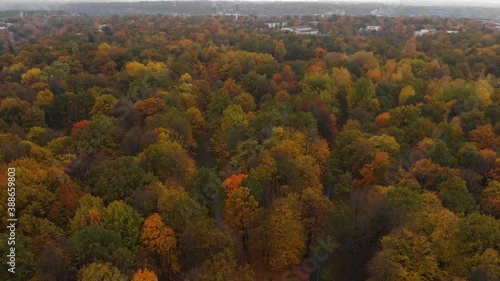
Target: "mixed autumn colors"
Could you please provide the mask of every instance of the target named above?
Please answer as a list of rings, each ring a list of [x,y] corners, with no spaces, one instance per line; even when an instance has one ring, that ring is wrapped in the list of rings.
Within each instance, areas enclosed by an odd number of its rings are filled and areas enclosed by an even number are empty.
[[[16,275],[0,270],[0,280],[178,280],[182,281],[321,280],[498,280],[500,273],[500,33],[477,20],[417,17],[382,18],[341,16],[282,18],[292,26],[315,24],[319,36],[284,33],[251,16],[234,17],[137,15],[98,17],[57,13],[48,18],[31,12],[28,21],[0,31],[0,181],[6,183],[8,166],[16,168],[17,250]],[[5,223],[7,195],[3,189],[0,195],[0,216]],[[437,33],[414,37],[414,30],[437,28]],[[364,30],[367,25],[381,25],[380,31]],[[8,236],[2,223],[1,241]],[[2,254],[8,251],[6,243],[0,244]],[[460,31],[449,35],[446,30]]]

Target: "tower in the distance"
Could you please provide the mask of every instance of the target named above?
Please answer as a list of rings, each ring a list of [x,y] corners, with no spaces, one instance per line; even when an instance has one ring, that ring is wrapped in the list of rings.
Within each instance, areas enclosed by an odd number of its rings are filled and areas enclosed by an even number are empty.
[[[239,9],[238,2],[236,2],[236,16],[235,20],[238,21],[239,17]]]

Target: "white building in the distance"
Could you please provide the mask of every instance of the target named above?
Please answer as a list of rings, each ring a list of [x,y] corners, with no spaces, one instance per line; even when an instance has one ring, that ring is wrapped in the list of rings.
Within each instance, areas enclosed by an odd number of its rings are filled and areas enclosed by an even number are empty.
[[[374,31],[378,31],[376,32],[380,31],[381,27],[382,26],[366,26],[366,30]]]
[[[280,29],[283,31],[293,32],[297,34],[316,35],[320,32],[319,31],[308,26],[296,26],[292,27],[287,27]]]

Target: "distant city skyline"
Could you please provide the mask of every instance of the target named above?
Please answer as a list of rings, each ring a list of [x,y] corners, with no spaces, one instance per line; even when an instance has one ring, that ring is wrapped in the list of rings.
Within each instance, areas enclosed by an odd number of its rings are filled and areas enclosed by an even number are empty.
[[[254,2],[261,3],[270,2],[268,3],[277,2],[306,2],[341,3],[345,4],[349,3],[356,4],[360,4],[367,3],[374,4],[378,3],[383,4],[401,5],[408,6],[449,6],[447,7],[458,6],[485,7],[490,7],[496,9],[498,8],[500,14],[500,0],[473,0],[475,1],[467,0],[199,0],[197,1],[215,2],[233,2],[237,1],[241,3],[248,2]],[[0,7],[2,4],[31,3],[35,5],[56,7],[58,4],[79,3],[111,3],[116,2],[120,3],[147,2],[184,2],[195,1],[197,0],[0,0]]]
[[[344,3],[348,2],[355,3],[373,3],[411,5],[423,5],[427,6],[431,5],[451,5],[455,6],[459,5],[476,6],[496,6],[500,7],[500,0],[478,0],[474,1],[466,0],[410,0],[412,1],[404,0],[271,0],[273,1],[265,0],[237,0],[240,2],[334,2]],[[117,2],[128,2],[157,1],[191,1],[189,0],[0,0],[0,3],[17,3],[21,2],[42,3],[67,3],[90,2],[96,3]],[[235,0],[205,0],[208,2],[214,2],[233,1]]]

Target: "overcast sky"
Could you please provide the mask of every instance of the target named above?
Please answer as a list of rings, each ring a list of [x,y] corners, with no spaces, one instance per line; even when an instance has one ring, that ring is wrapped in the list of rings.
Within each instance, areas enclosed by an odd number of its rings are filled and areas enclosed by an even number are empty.
[[[366,2],[384,3],[420,5],[433,5],[437,4],[460,5],[483,6],[496,6],[500,7],[500,0],[272,0],[277,2],[282,1],[292,1],[303,2],[307,1],[320,2],[347,2],[368,3]],[[0,2],[36,2],[49,3],[82,2],[137,2],[140,0],[0,0]],[[249,1],[272,2],[268,0],[238,0],[241,2]],[[164,1],[162,0],[147,0],[150,1]],[[190,1],[188,0],[177,0],[180,1]],[[217,1],[226,1],[224,0],[214,0]],[[176,1],[174,0],[165,0],[168,1]],[[228,1],[233,1],[231,0],[225,0]]]

